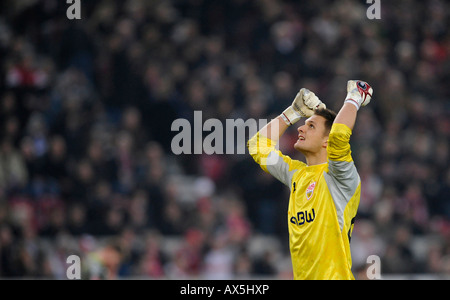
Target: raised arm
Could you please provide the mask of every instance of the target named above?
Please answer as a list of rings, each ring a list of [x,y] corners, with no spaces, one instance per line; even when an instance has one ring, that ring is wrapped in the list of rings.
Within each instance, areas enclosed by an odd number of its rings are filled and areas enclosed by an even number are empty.
[[[329,164],[329,168],[330,174],[333,174],[335,179],[341,181],[345,181],[349,178],[357,178],[354,176],[349,176],[349,172],[356,174],[356,170],[353,165],[353,160],[351,156],[350,142],[350,138],[356,120],[357,112],[361,106],[365,106],[370,102],[373,91],[370,85],[362,81],[349,80],[347,86],[347,95],[343,105],[336,117],[329,136],[327,149]]]
[[[347,84],[347,95],[343,106],[336,116],[334,123],[343,124],[350,128],[352,131],[356,120],[357,112],[361,106],[367,105],[370,101],[372,96],[373,90],[371,86],[365,82],[361,81],[349,80]]]
[[[361,106],[365,106],[370,102],[373,91],[372,87],[365,82],[361,81],[349,80],[347,84],[347,95],[343,105],[336,117],[329,136],[327,151],[330,164],[330,171],[333,173],[338,174],[346,168],[335,168],[334,162],[345,161],[349,162],[352,161],[349,141],[356,120],[357,112]]]
[[[361,106],[365,106],[370,102],[373,90],[366,82],[351,80],[347,84],[347,95],[343,105],[336,117],[329,135],[327,148],[328,162],[328,171],[324,176],[328,186],[331,196],[334,201],[339,223],[341,229],[346,231],[350,239],[351,233],[351,226],[352,222],[346,224],[345,220],[355,220],[353,215],[348,216],[348,207],[357,207],[361,191],[361,181],[351,155],[350,143],[349,143],[353,128],[356,120],[357,112]]]
[[[344,104],[336,116],[334,123],[339,124],[343,124],[350,128],[352,131],[354,126],[356,119],[358,109],[353,105],[349,103],[344,103]]]
[[[253,158],[261,167],[265,171],[269,173],[286,185],[290,187],[293,174],[304,163],[300,162],[293,163],[291,158],[282,154],[276,147],[279,140],[288,127],[292,125],[302,117],[308,117],[314,114],[314,109],[325,106],[314,93],[305,89],[301,89],[291,105],[284,110],[282,114],[274,119],[270,122],[248,141],[248,145],[249,153]]]
[[[259,131],[260,135],[270,139],[275,142],[278,142],[279,138],[284,134],[288,127],[294,124],[302,117],[311,117],[314,113],[314,109],[326,107],[314,93],[304,88],[302,88],[297,94],[292,104],[283,111],[284,112],[274,119]]]
[[[289,126],[283,120],[281,116],[279,116],[274,119],[270,121],[267,125],[262,128],[259,132],[260,135],[269,139],[277,143]]]

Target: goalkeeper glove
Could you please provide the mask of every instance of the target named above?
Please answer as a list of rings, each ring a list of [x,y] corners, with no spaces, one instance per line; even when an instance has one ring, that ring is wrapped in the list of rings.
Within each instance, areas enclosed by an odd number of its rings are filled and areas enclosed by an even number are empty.
[[[372,87],[366,82],[358,80],[349,80],[347,84],[347,95],[345,99],[344,103],[349,103],[354,104],[358,111],[361,106],[366,106],[370,102],[373,92]]]
[[[326,105],[312,92],[306,88],[302,88],[297,94],[292,104],[282,112],[281,116],[284,121],[288,126],[292,125],[298,121],[302,117],[309,117],[313,115],[315,109],[322,108],[326,108]]]

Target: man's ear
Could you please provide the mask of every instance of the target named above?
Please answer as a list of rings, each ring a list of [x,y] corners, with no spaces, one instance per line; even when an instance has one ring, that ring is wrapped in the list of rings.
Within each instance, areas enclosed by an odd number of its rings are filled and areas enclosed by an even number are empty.
[[[322,146],[323,148],[327,148],[328,142],[328,140],[329,136],[328,135],[324,137],[324,140]]]

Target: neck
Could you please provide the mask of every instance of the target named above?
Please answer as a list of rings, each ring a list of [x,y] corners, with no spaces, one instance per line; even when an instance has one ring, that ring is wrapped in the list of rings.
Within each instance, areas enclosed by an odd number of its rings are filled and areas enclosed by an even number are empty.
[[[321,151],[317,153],[313,153],[307,152],[309,153],[303,153],[305,156],[307,165],[310,166],[322,164],[327,162],[327,154],[326,149],[325,151]]]

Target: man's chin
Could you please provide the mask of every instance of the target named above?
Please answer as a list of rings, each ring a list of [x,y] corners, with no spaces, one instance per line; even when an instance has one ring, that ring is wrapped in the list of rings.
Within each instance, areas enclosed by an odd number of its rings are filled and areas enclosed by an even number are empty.
[[[300,152],[303,152],[303,149],[302,144],[301,146],[299,142],[296,142],[294,145],[294,149]]]

